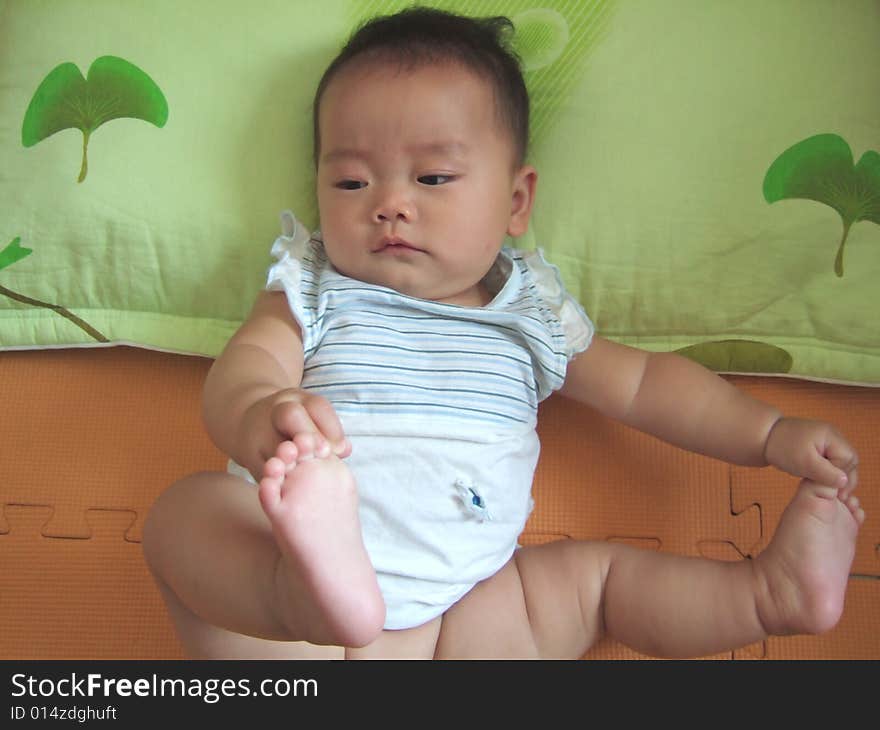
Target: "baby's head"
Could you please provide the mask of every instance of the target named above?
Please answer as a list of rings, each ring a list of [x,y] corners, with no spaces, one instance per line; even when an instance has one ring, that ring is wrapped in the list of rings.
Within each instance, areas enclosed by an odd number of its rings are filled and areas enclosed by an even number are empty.
[[[360,27],[326,69],[319,83],[313,103],[314,159],[318,164],[321,145],[319,114],[322,99],[327,87],[337,74],[350,65],[376,65],[400,72],[413,71],[425,66],[459,65],[481,78],[492,87],[499,124],[510,136],[516,164],[522,165],[525,161],[529,135],[529,98],[518,58],[508,44],[514,30],[511,21],[504,17],[471,18],[428,8],[413,8],[393,15],[374,18]]]
[[[315,96],[314,115],[318,197],[324,243],[330,260],[342,273],[417,297],[462,304],[487,303],[481,281],[493,263],[506,235],[519,236],[527,229],[536,180],[535,170],[524,164],[528,137],[528,96],[516,56],[506,46],[511,24],[502,18],[476,20],[420,8],[371,21],[356,32],[324,74]]]

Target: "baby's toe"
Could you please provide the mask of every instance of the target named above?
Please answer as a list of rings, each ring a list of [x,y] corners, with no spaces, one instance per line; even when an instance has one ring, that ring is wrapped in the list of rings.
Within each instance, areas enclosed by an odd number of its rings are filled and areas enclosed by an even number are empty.
[[[265,476],[259,481],[258,492],[258,496],[264,510],[271,515],[279,506],[281,502],[281,489],[283,482],[283,478],[279,477]]]
[[[303,461],[315,458],[324,458],[329,456],[330,450],[329,444],[320,434],[312,432],[304,432],[295,436],[293,441],[297,451],[297,461]]]
[[[844,502],[844,503],[850,511],[860,526],[864,522],[865,516],[864,510],[861,508],[859,499],[854,496],[849,496]]]
[[[263,478],[280,479],[286,474],[287,466],[285,462],[279,457],[275,456],[266,461],[263,467]]]
[[[285,471],[289,472],[295,465],[297,459],[298,453],[297,447],[293,441],[284,441],[279,444],[276,450],[276,457],[284,463],[285,467]]]
[[[297,450],[297,461],[303,461],[315,458],[315,450],[317,445],[316,438],[316,434],[309,432],[298,433],[294,438],[293,442]]]

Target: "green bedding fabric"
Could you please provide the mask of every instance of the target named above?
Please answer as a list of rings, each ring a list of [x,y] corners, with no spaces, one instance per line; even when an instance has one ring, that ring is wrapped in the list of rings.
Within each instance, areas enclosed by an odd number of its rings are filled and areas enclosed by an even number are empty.
[[[605,337],[656,351],[678,350],[722,372],[762,372],[880,386],[880,104],[876,72],[880,65],[880,6],[873,0],[743,0],[734,4],[699,0],[459,1],[428,3],[477,15],[506,14],[513,18],[534,104],[531,158],[541,176],[531,231],[515,245],[543,248]],[[125,344],[215,356],[241,321],[263,281],[281,210],[291,208],[310,225],[317,225],[312,191],[310,101],[320,73],[355,23],[367,15],[400,9],[405,3],[350,0],[233,2],[229,0],[0,0],[0,349]]]

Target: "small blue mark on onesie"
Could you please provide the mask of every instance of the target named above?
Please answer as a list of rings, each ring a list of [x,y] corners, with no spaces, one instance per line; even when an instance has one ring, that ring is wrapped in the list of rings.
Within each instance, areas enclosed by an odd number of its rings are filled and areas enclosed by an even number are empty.
[[[458,490],[463,503],[469,513],[481,522],[493,519],[486,507],[486,503],[482,496],[475,490],[469,480],[461,479],[456,480],[455,485]]]

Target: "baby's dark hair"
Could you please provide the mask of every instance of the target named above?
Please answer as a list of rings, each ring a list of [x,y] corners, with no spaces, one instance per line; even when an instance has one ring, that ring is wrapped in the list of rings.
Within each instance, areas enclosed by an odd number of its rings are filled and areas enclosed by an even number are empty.
[[[529,99],[518,57],[509,45],[514,25],[505,17],[472,18],[430,8],[414,7],[392,15],[375,17],[359,27],[324,72],[317,89],[313,104],[314,161],[317,166],[320,150],[319,109],[324,92],[334,77],[351,62],[390,62],[407,71],[438,62],[456,62],[488,81],[493,88],[499,120],[509,129],[513,140],[516,159],[520,165],[525,161],[529,134]]]

